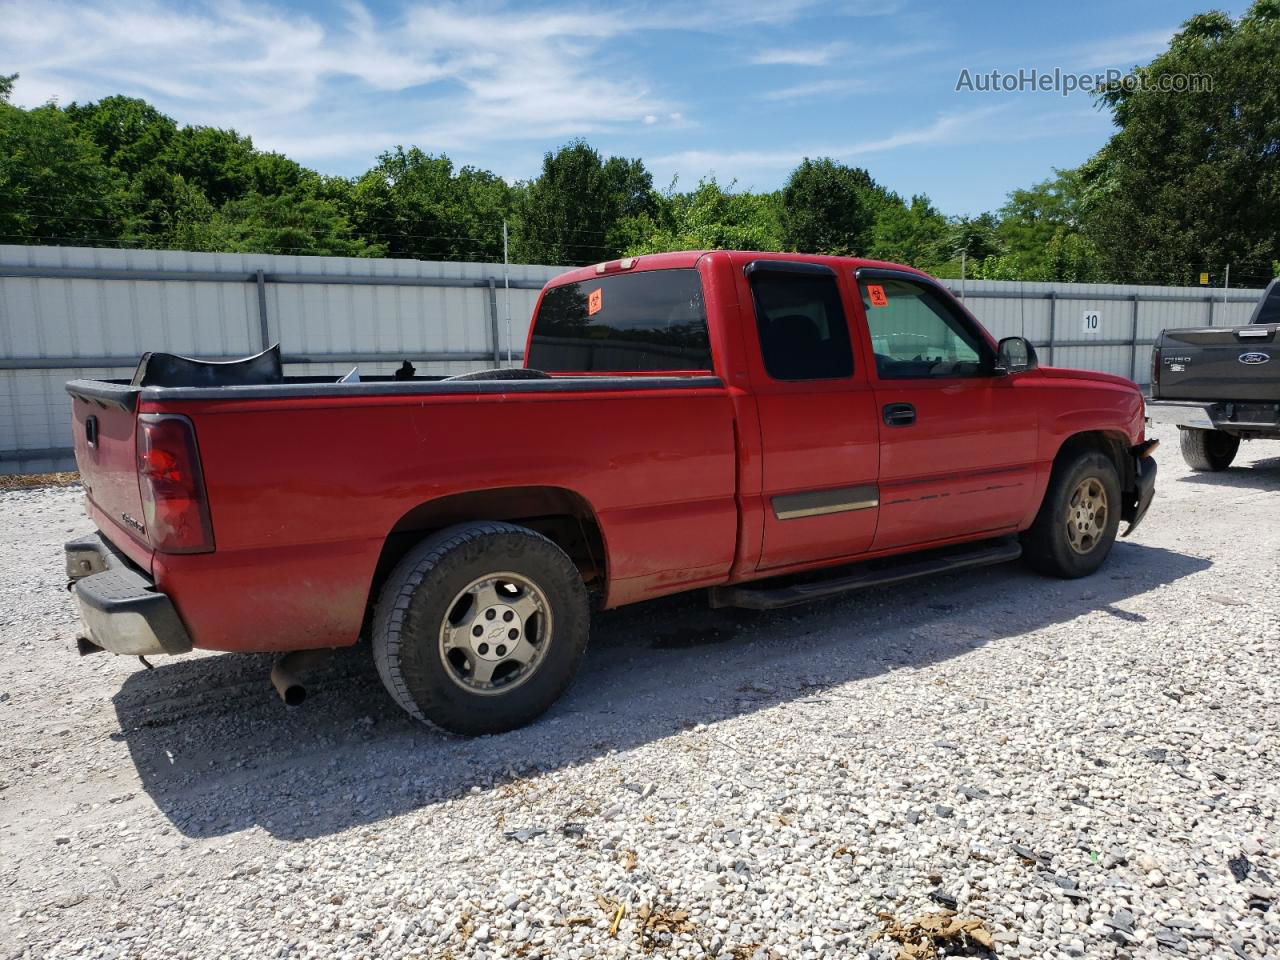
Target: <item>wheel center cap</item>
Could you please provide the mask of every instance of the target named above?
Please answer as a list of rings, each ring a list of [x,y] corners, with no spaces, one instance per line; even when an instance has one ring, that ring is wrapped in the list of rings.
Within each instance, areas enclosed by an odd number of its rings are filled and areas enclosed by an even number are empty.
[[[523,625],[518,615],[512,608],[504,604],[497,604],[479,612],[469,633],[470,646],[475,655],[485,660],[498,661],[505,659],[520,640],[523,632]]]

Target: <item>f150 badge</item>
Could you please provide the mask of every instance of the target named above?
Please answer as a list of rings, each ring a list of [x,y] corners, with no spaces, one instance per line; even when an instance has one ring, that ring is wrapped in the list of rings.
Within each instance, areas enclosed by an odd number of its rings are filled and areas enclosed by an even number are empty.
[[[1238,360],[1241,363],[1251,365],[1263,364],[1269,362],[1271,358],[1269,354],[1262,352],[1247,352],[1239,355]]]

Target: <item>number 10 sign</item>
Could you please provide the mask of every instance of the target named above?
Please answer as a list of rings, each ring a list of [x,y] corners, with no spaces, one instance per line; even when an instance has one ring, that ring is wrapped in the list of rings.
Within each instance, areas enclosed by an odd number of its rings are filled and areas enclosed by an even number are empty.
[[[1083,312],[1083,329],[1084,333],[1089,334],[1096,333],[1100,331],[1101,316],[1100,312],[1095,310],[1087,310]]]

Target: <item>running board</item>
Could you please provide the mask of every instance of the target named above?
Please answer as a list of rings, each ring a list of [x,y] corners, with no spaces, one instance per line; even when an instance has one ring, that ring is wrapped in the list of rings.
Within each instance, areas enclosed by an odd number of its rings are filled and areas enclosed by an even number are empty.
[[[930,553],[921,557],[908,558],[888,565],[858,570],[828,579],[776,586],[760,585],[739,585],[709,588],[710,602],[714,608],[734,607],[758,610],[769,610],[814,601],[850,591],[889,585],[934,574],[1007,562],[1017,559],[1022,555],[1021,545],[1015,537],[992,541],[985,541]]]

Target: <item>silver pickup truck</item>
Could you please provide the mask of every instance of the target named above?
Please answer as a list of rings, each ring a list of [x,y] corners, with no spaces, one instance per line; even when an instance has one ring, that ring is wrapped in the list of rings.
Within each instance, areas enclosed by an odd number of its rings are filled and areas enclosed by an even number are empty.
[[[1242,440],[1280,439],[1280,277],[1271,281],[1246,326],[1163,330],[1155,344],[1152,357],[1152,399],[1146,406],[1151,422],[1178,425],[1181,451],[1188,465],[1196,471],[1219,471],[1231,466]]]

